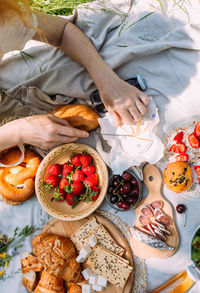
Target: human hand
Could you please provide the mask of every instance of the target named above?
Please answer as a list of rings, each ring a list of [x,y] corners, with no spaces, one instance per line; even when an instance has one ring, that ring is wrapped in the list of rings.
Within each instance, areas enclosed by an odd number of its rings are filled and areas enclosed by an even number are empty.
[[[148,96],[141,91],[137,88],[122,80],[116,75],[112,75],[111,80],[109,77],[102,88],[99,90],[101,98],[107,110],[112,116],[115,122],[116,126],[120,126],[122,124],[132,124],[140,119],[145,113],[147,109],[148,100]]]
[[[5,125],[9,130],[10,133],[18,133],[19,137],[19,143],[23,143],[32,145],[40,147],[44,149],[48,149],[54,146],[75,141],[80,137],[88,137],[88,133],[85,131],[76,129],[70,126],[70,124],[65,120],[57,117],[51,114],[47,114],[45,115],[36,115],[20,119],[10,122]]]

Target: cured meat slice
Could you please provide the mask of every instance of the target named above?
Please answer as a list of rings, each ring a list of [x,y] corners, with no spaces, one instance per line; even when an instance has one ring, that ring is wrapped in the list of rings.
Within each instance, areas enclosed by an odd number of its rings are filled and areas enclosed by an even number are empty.
[[[150,204],[153,209],[162,209],[163,205],[163,201],[159,200],[157,201],[155,201]]]
[[[153,229],[149,223],[147,226],[149,230],[152,234],[155,238],[156,236],[156,235]]]
[[[151,210],[148,206],[149,205],[144,205],[141,209],[141,213],[146,217],[150,219],[150,218],[154,216],[153,212]]]
[[[144,232],[152,236],[152,234],[147,228],[140,226],[139,229]]]
[[[139,221],[142,225],[143,226],[147,226],[149,223],[149,218],[143,215],[140,215],[139,217]]]
[[[157,228],[160,228],[158,229],[162,231],[166,234],[171,235],[170,231],[166,229],[164,225],[160,223],[155,220],[151,222],[154,224]]]
[[[157,236],[162,240],[165,241],[166,239],[166,237],[164,235],[159,229],[155,228],[154,231]]]
[[[159,209],[155,211],[155,217],[158,222],[166,226],[170,225],[170,218],[166,215],[160,210]]]

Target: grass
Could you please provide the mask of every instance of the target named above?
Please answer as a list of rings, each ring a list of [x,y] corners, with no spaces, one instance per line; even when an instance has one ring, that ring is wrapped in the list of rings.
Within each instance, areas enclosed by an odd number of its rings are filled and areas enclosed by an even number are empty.
[[[93,0],[31,0],[32,2],[32,7],[34,10],[42,12],[42,11],[48,14],[59,15],[68,15],[72,14],[73,9],[78,5],[85,3],[91,2]]]

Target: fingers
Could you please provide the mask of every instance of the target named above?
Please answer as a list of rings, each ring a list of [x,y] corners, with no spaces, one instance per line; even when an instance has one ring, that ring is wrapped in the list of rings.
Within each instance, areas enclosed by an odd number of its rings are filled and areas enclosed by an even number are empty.
[[[67,120],[57,117],[51,114],[48,114],[47,117],[51,119],[50,120],[57,123],[57,124],[69,126],[69,122],[68,124]]]
[[[142,93],[140,94],[138,94],[139,99],[140,99],[145,106],[147,106],[148,102],[149,102],[149,98],[146,94]]]
[[[82,137],[84,138],[89,136],[88,132],[74,128],[70,126],[56,126],[57,130],[56,132],[61,136],[78,137]]]

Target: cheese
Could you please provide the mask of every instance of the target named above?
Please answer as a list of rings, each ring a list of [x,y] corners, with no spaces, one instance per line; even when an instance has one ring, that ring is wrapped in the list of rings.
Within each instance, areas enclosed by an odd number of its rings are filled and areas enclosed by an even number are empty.
[[[88,268],[86,268],[86,269],[82,271],[82,274],[85,280],[89,280],[90,276],[92,276],[92,273],[90,269]]]
[[[80,255],[86,260],[88,258],[92,251],[91,247],[88,245],[86,245],[82,248],[81,249],[79,253],[79,255]]]
[[[88,259],[87,260],[87,265],[92,271],[93,272],[102,276],[112,283],[114,285],[119,288],[124,288],[125,285],[133,269],[132,267],[125,262],[120,259],[112,253],[98,246],[96,246]]]
[[[82,293],[93,293],[94,291],[91,285],[86,284],[82,284]]]
[[[97,283],[97,274],[92,274],[89,279],[89,284],[94,285],[98,284]]]
[[[96,291],[103,291],[105,289],[101,286],[95,285],[93,285],[93,289]]]
[[[98,275],[97,280],[97,284],[98,286],[107,287],[107,279],[100,275]]]
[[[76,259],[76,260],[78,263],[82,263],[86,260],[85,259],[82,255],[78,255]]]
[[[86,244],[88,244],[88,242],[85,242],[85,240],[88,236],[88,235],[98,224],[95,217],[92,217],[87,223],[82,226],[73,234],[72,234],[70,238],[72,242],[73,242],[77,249],[78,250],[79,250]]]
[[[92,234],[89,238],[89,244],[91,247],[95,247],[97,244],[97,239],[95,235],[96,234]]]

